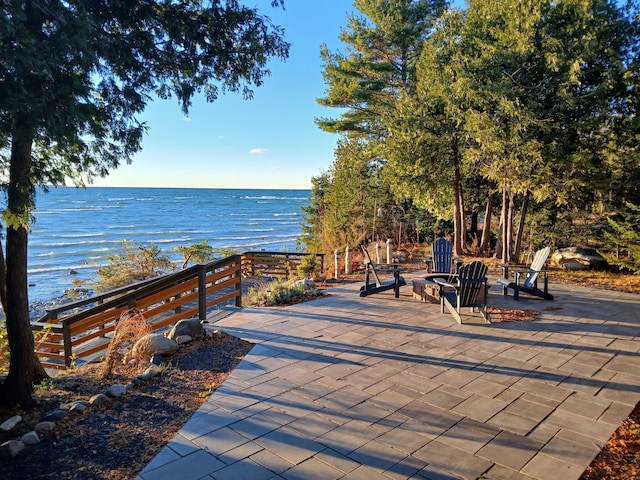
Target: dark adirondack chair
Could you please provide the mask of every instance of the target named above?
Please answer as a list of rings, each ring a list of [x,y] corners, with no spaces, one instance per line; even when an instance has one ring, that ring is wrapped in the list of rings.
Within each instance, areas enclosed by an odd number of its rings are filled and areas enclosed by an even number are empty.
[[[425,280],[448,279],[456,273],[456,269],[462,264],[462,260],[453,257],[453,244],[444,238],[440,238],[432,243],[432,256],[428,257],[424,260],[427,265],[427,270],[428,274],[424,277]]]
[[[530,266],[524,265],[502,265],[504,278],[496,280],[498,284],[502,285],[503,289],[503,295],[507,295],[509,287],[514,290],[514,300],[519,300],[519,291],[548,300],[554,300],[553,295],[548,292],[548,271],[544,266],[547,259],[550,253],[550,247],[546,247],[536,252]],[[540,274],[543,274],[543,289],[538,288],[537,282]],[[510,279],[510,274],[509,269],[513,275],[513,279]]]
[[[365,285],[360,288],[360,297],[364,297],[392,289],[394,290],[395,298],[399,298],[399,291],[400,287],[406,285],[406,282],[402,276],[400,276],[400,270],[398,264],[391,264],[393,275],[393,279],[388,281],[381,281],[380,279],[374,263],[371,259],[368,252],[364,246],[360,246],[365,256]]]
[[[454,317],[458,323],[462,323],[461,312],[462,308],[470,308],[472,312],[479,311],[483,319],[490,324],[490,317],[486,310],[488,286],[486,274],[487,270],[487,266],[477,260],[459,268],[457,275],[449,282],[437,279],[435,281],[440,287],[440,300],[442,314],[445,310],[445,306]]]

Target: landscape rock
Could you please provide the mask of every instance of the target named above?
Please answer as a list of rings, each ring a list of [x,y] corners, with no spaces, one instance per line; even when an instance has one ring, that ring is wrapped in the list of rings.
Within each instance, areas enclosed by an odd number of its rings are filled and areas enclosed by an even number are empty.
[[[85,411],[89,406],[90,405],[88,401],[82,401],[84,400],[80,401],[76,401],[71,404],[69,411],[74,413],[81,412]]]
[[[111,397],[119,397],[125,394],[126,394],[127,390],[125,385],[121,384],[113,384],[115,385],[111,385],[106,391],[105,394]]]
[[[37,433],[42,435],[44,434],[48,434],[54,431],[55,429],[55,423],[50,421],[46,421],[44,422],[40,422],[35,425],[34,429]]]
[[[44,422],[49,421],[53,422],[58,421],[64,418],[68,415],[68,412],[64,410],[57,409],[47,414],[40,419],[40,422]]]
[[[557,250],[553,253],[550,260],[553,265],[562,267],[566,269],[573,270],[595,269],[604,268],[608,265],[605,259],[593,249],[589,249],[578,247],[570,247]]]
[[[176,342],[177,343],[180,345],[186,344],[191,342],[194,340],[192,336],[188,335],[180,335],[174,339]]]
[[[309,291],[314,292],[316,291],[316,284],[313,280],[306,278],[305,279],[301,279],[297,281],[293,284],[294,287],[298,287],[303,286],[305,291]]]
[[[150,378],[160,375],[161,371],[159,367],[157,365],[151,364],[143,374]],[[140,378],[140,375],[137,377]]]
[[[193,338],[201,338],[204,333],[204,329],[203,325],[199,319],[195,318],[191,319],[186,319],[182,320],[175,324],[168,334],[167,333],[167,338],[175,340],[180,336],[187,335]]]
[[[26,445],[33,445],[39,443],[40,443],[40,438],[37,433],[38,432],[32,431],[23,435],[20,439],[21,442]]]
[[[16,415],[6,420],[1,424],[0,425],[0,431],[4,431],[5,432],[9,431],[15,427],[16,425],[22,421],[22,417],[20,415]]]
[[[25,448],[25,444],[17,440],[9,440],[0,445],[0,458],[15,457]]]
[[[150,361],[153,365],[154,364],[158,366],[163,366],[167,364],[167,361],[165,357],[161,355],[156,353],[151,356]]]
[[[90,404],[98,407],[103,406],[109,403],[110,399],[107,395],[103,394],[96,394],[91,397],[89,401]]]
[[[143,360],[149,360],[153,354],[170,355],[174,353],[179,349],[179,345],[174,341],[158,333],[152,333],[144,336],[137,341],[133,347],[132,352],[132,357]]]

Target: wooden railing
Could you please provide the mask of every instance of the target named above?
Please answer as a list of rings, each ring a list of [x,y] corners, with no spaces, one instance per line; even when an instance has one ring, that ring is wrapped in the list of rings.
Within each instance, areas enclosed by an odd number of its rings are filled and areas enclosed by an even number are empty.
[[[297,268],[300,264],[303,257],[310,255],[315,255],[319,262],[321,271],[324,271],[324,254],[320,254],[277,252],[253,251],[242,253],[242,277],[253,276],[282,277],[287,277],[297,274]]]
[[[225,302],[234,301],[236,306],[241,306],[241,255],[234,255],[219,261],[194,266],[173,274],[135,284],[50,310],[36,322],[32,322],[32,330],[44,332],[36,337],[44,337],[43,341],[37,341],[37,353],[45,368],[63,369],[70,366],[72,362],[96,355],[107,348],[113,331],[122,313],[133,309],[141,311],[154,331],[186,318],[196,317],[203,321],[212,307]]]

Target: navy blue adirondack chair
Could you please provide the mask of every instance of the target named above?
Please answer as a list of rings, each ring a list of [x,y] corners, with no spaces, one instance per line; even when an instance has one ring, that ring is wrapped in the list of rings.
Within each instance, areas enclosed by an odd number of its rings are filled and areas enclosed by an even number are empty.
[[[427,265],[427,270],[428,274],[424,277],[425,280],[448,279],[454,276],[456,271],[462,264],[462,260],[458,258],[453,258],[453,243],[443,238],[439,238],[432,243],[432,256],[428,257],[424,260]]]
[[[477,260],[459,268],[457,275],[451,281],[445,281],[437,279],[435,281],[440,287],[440,300],[442,314],[445,310],[445,306],[454,317],[458,323],[462,323],[461,312],[462,308],[470,308],[472,312],[479,311],[483,319],[490,324],[490,317],[486,309],[488,287],[486,274],[487,272],[487,266]]]

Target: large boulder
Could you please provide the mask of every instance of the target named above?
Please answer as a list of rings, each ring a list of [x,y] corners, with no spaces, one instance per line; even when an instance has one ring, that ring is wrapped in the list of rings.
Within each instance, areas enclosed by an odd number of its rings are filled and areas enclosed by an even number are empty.
[[[608,264],[604,258],[594,250],[578,247],[570,247],[557,250],[553,253],[550,260],[552,264],[570,270],[576,270],[595,269],[606,268]]]
[[[167,333],[167,338],[174,340],[178,337],[185,335],[187,335],[193,338],[202,338],[204,333],[204,328],[202,322],[196,318],[191,319],[186,319],[182,320],[175,324],[168,334]]]
[[[175,341],[170,339],[159,333],[150,333],[140,338],[134,345],[131,352],[132,357],[142,360],[148,360],[156,353],[164,356],[171,355],[179,349],[179,345]]]

